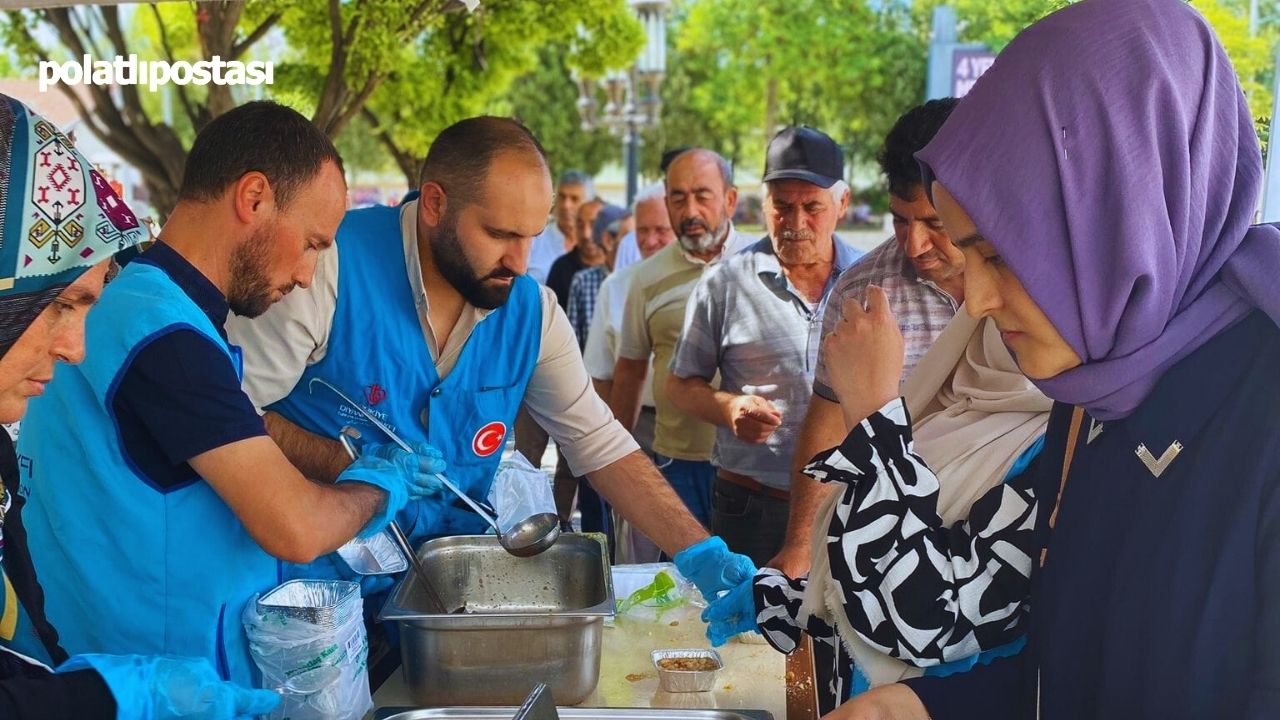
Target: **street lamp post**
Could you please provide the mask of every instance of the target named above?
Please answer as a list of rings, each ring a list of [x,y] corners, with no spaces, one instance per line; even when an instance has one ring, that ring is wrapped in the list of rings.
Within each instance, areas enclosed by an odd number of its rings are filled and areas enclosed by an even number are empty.
[[[626,202],[631,205],[638,190],[640,130],[659,123],[661,108],[659,90],[664,76],[666,55],[665,19],[669,0],[628,0],[646,36],[645,46],[630,69],[610,71],[600,80],[577,77],[579,92],[577,104],[584,131],[599,126],[607,127],[611,133],[622,136],[627,177]],[[597,113],[597,92],[602,89],[607,103]]]

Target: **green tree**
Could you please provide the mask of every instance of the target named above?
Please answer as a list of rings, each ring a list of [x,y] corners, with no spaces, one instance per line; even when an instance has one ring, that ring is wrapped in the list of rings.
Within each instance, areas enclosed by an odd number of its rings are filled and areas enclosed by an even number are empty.
[[[708,144],[740,163],[758,167],[767,138],[782,124],[805,123],[824,129],[844,145],[853,164],[870,162],[896,116],[922,99],[933,10],[944,3],[956,8],[961,41],[983,43],[998,51],[1034,21],[1068,4],[1070,0],[879,0],[685,0],[675,5],[672,22],[672,68],[662,91],[666,107],[658,145],[685,143]],[[1257,34],[1248,32],[1248,0],[1191,0],[1216,31],[1234,65],[1255,118],[1270,116],[1276,42],[1280,37],[1280,2],[1264,0]],[[656,163],[656,154],[646,155],[646,168]]]
[[[485,112],[516,115],[526,122],[549,150],[554,170],[577,162],[578,142],[564,126],[575,112],[576,93],[566,75],[569,65],[594,74],[629,64],[643,45],[643,35],[624,0],[510,0],[500,3],[489,1],[478,14],[453,16],[433,35],[423,38],[414,54],[417,60],[394,72],[383,91],[369,102],[366,114],[411,187],[416,185],[422,159],[437,133],[457,120]],[[583,150],[598,157],[601,139],[596,135],[594,152],[589,145]],[[584,39],[578,30],[592,28]]]
[[[416,161],[439,129],[489,102],[536,61],[535,49],[543,43],[571,42],[579,25],[592,29],[589,42],[576,42],[572,57],[584,66],[607,67],[626,63],[640,45],[640,31],[623,0],[487,0],[476,13],[451,12],[462,5],[456,0],[276,0],[271,3],[223,1],[154,5],[136,10],[142,33],[128,32],[120,8],[110,5],[11,11],[4,17],[4,39],[28,68],[41,60],[138,54],[143,59],[185,60],[210,59],[237,60],[263,54],[262,40],[270,35],[284,38],[287,48],[277,60],[272,96],[310,115],[314,124],[335,139],[361,114],[408,178],[416,177]],[[181,115],[170,122],[161,117],[159,100],[146,90],[124,85],[119,93],[92,85],[88,104],[66,86],[59,86],[76,105],[88,128],[115,152],[142,172],[155,206],[163,216],[173,207],[191,137],[207,122],[235,106],[237,100],[229,86],[172,87]],[[55,33],[58,43],[46,47],[44,28]]]
[[[1249,104],[1251,114],[1256,118],[1269,118],[1272,111],[1273,94],[1272,87],[1275,60],[1272,53],[1280,37],[1280,33],[1274,25],[1261,26],[1257,34],[1251,35],[1249,31],[1248,6],[1229,0],[1196,0],[1191,4],[1202,13],[1218,35],[1239,78]],[[1264,129],[1259,123],[1258,130]]]
[[[1261,2],[1260,23],[1252,35],[1249,26],[1249,0],[1191,0],[1190,4],[1202,14],[1216,33],[1231,61],[1247,98],[1251,113],[1256,118],[1265,118],[1271,115],[1273,96],[1272,88],[1275,59],[1272,53],[1280,40],[1280,29],[1276,24],[1280,19],[1280,6],[1274,0]],[[998,51],[1006,45],[1023,29],[1042,17],[1069,4],[1069,0],[1004,0],[996,4],[985,0],[932,0],[915,6],[916,23],[922,25],[936,5],[947,4],[955,7],[959,19],[962,40],[984,43]]]
[[[666,136],[671,138],[676,128],[693,143],[712,137],[718,150],[743,164],[759,166],[767,139],[784,125],[803,123],[822,128],[842,143],[855,163],[872,159],[886,131],[900,112],[919,100],[924,80],[925,39],[915,29],[909,9],[901,3],[879,3],[874,7],[864,0],[699,0],[677,6],[674,28],[673,72],[664,88]]]
[[[554,176],[572,168],[595,175],[607,163],[620,157],[621,139],[602,128],[584,129],[577,106],[579,90],[560,47],[548,46],[540,50],[538,62],[533,71],[520,78],[505,96],[491,104],[490,111],[519,117],[533,132],[545,147]]]

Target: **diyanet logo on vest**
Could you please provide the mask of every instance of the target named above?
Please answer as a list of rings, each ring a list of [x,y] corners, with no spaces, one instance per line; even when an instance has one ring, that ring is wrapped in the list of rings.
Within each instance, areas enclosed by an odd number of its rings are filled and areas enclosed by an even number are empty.
[[[474,453],[480,457],[489,457],[502,447],[507,430],[504,423],[495,421],[487,424],[480,429],[473,438],[472,447]]]

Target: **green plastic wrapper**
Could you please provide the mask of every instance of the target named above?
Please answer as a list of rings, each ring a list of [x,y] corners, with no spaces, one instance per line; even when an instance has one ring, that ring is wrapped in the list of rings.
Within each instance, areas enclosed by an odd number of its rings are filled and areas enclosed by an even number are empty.
[[[618,615],[637,614],[632,612],[642,608],[655,612],[657,621],[661,621],[664,614],[689,602],[687,596],[681,592],[673,578],[665,570],[657,573],[652,583],[633,592],[619,604]]]

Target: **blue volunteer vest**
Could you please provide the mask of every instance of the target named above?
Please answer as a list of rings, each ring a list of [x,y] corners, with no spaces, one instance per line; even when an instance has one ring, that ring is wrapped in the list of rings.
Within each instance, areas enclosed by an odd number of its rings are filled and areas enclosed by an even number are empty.
[[[508,301],[477,324],[449,375],[441,381],[432,360],[407,275],[399,208],[381,206],[348,212],[338,232],[339,265],[336,306],[324,359],[307,368],[293,392],[269,408],[308,431],[334,439],[345,424],[359,429],[365,442],[384,443],[389,441],[376,427],[326,388],[308,386],[311,378],[321,378],[340,388],[408,442],[427,441],[442,452],[448,466],[446,475],[473,499],[485,500],[540,350],[543,316],[539,285],[527,277],[517,277]],[[397,518],[414,543],[438,536],[483,533],[488,525],[449,494],[410,503]]]
[[[256,676],[241,623],[242,608],[253,593],[266,591],[281,581],[281,565],[256,543],[227,504],[202,480],[167,489],[156,486],[124,457],[112,408],[115,390],[132,357],[152,339],[178,329],[193,330],[209,338],[240,371],[238,350],[227,344],[201,309],[160,268],[134,261],[107,288],[86,321],[86,360],[78,366],[59,364],[44,395],[31,401],[20,431],[19,458],[30,494],[24,512],[33,560],[46,593],[46,611],[69,653],[162,654],[208,658],[223,678],[251,686]]]

